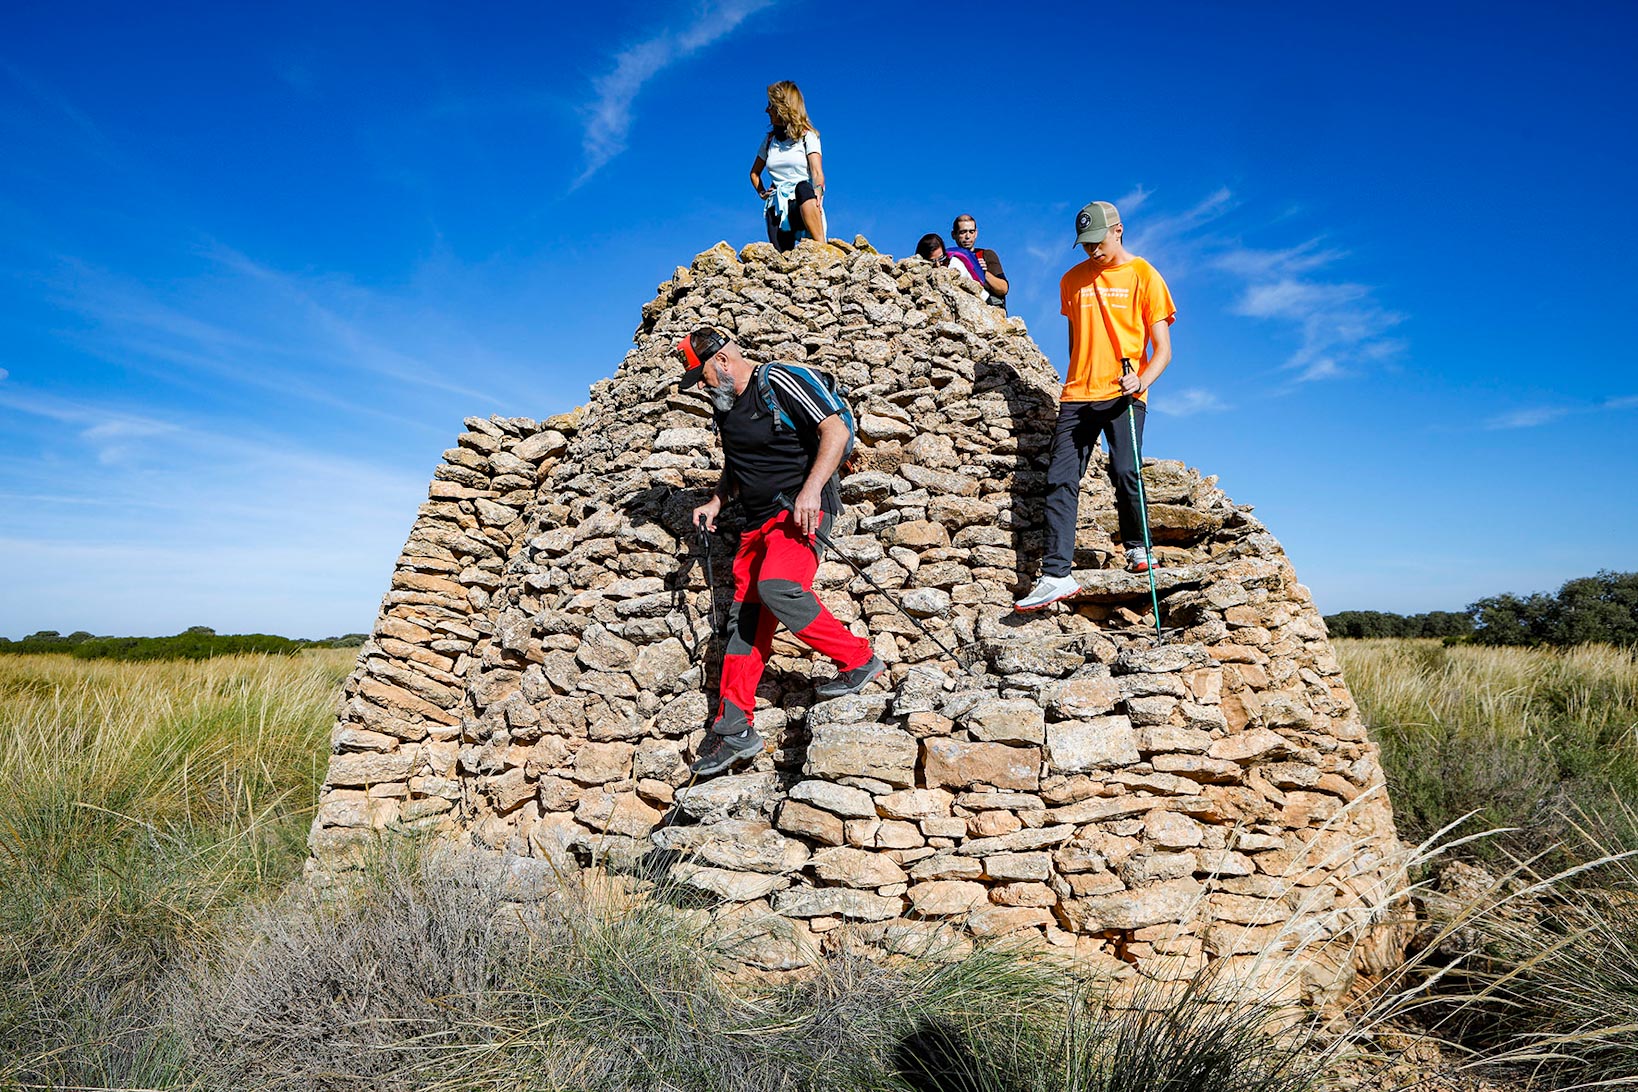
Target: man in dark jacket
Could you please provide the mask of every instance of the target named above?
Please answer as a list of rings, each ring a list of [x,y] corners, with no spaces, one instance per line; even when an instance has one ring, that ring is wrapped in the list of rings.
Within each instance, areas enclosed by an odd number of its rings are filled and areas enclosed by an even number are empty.
[[[999,257],[994,250],[977,248],[977,228],[975,219],[970,215],[964,214],[954,219],[951,230],[955,246],[974,254],[983,273],[981,280],[988,294],[988,302],[1005,309],[1009,286]]]
[[[866,641],[847,630],[821,603],[811,588],[819,561],[819,538],[827,535],[842,506],[835,478],[850,436],[836,395],[797,373],[802,369],[782,364],[754,365],[724,333],[711,327],[701,327],[677,344],[687,366],[679,388],[703,384],[715,410],[725,458],[724,473],[710,500],[693,510],[693,522],[714,530],[723,502],[737,496],[748,520],[734,562],[734,593],[721,679],[721,709],[691,768],[697,776],[713,775],[761,752],[763,741],[753,726],[757,687],[779,622],[799,639],[837,664],[838,676],[815,687],[821,698],[858,693],[886,668]],[[794,429],[781,428],[778,416],[762,400],[757,368],[765,368],[765,384]]]

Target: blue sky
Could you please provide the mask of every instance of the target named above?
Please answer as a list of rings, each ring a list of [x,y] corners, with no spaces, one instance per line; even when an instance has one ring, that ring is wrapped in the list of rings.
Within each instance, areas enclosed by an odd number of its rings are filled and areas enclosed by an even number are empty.
[[[1632,124],[1636,9],[1626,4],[1172,4],[1090,13],[1085,4],[876,4],[735,0],[690,4],[80,4],[71,1],[0,9],[0,636],[41,629],[163,634],[193,624],[311,636],[368,628],[433,466],[468,414],[547,415],[570,408],[617,365],[654,286],[715,241],[752,242],[762,229],[746,172],[762,131],[765,84],[796,79],[825,141],[831,230],[899,255],[965,210],[1007,264],[1014,306],[1052,359],[1064,356],[1055,283],[1070,263],[1073,211],[1095,197],[1120,203],[1132,245],[1166,274],[1179,305],[1175,365],[1155,390],[1147,453],[1199,465],[1270,523],[1323,609],[1453,610],[1491,592],[1544,590],[1599,569],[1638,570],[1638,471]]]

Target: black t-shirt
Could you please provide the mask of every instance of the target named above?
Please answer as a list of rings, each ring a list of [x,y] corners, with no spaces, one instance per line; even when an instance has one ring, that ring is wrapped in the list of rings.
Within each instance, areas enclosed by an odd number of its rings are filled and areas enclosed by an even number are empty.
[[[976,252],[984,257],[987,273],[1004,280],[1006,277],[1001,262],[995,251],[988,249],[980,249]]]
[[[776,399],[794,424],[796,429],[783,428],[758,394],[755,376],[727,413],[718,415],[718,426],[722,437],[728,481],[738,489],[738,496],[750,525],[760,526],[780,511],[775,497],[782,492],[792,502],[806,481],[818,449],[818,424],[836,411],[812,386],[778,364],[767,365],[769,384]],[[842,509],[834,477],[822,490],[821,509],[838,516]]]

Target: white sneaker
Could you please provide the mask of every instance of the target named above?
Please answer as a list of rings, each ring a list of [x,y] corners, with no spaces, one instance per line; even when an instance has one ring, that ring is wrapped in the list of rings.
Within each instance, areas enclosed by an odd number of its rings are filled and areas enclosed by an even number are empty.
[[[1141,546],[1133,546],[1126,549],[1126,570],[1133,573],[1145,573],[1155,566],[1149,551]]]
[[[1032,590],[1026,596],[1015,602],[1015,611],[1031,611],[1040,609],[1050,604],[1074,595],[1081,591],[1080,584],[1070,576],[1057,577],[1042,575]]]

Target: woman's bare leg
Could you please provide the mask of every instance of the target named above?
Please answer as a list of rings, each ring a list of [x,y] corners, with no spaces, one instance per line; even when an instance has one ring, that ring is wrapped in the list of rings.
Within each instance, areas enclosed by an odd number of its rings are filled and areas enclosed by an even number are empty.
[[[805,202],[800,206],[799,211],[803,225],[811,237],[817,241],[822,242],[826,241],[824,230],[824,219],[821,205],[818,200],[810,200]]]

